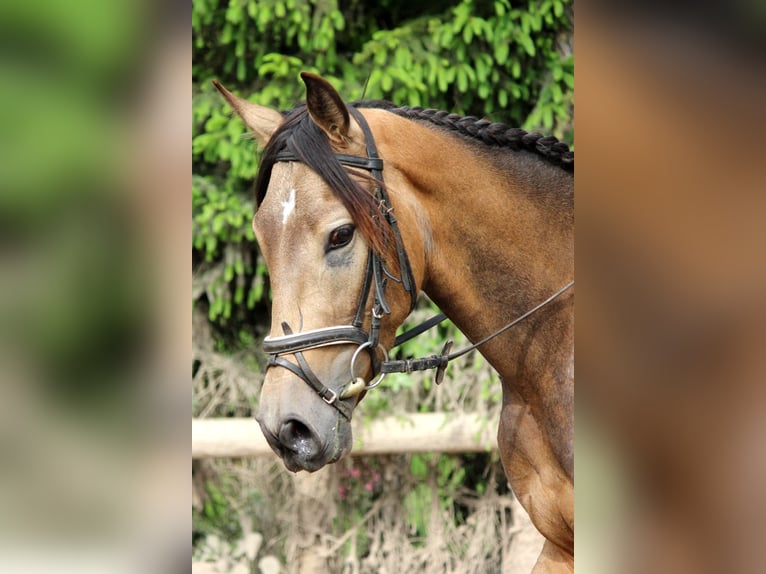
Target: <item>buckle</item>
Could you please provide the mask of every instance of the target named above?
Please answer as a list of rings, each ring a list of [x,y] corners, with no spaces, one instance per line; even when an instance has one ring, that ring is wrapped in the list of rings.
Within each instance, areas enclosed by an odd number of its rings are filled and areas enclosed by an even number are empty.
[[[435,384],[438,385],[442,382],[446,369],[449,363],[449,353],[454,342],[450,339],[445,344],[443,348],[442,352],[439,357],[441,360],[439,365],[436,370],[435,377]]]
[[[324,392],[320,395],[323,401],[330,405],[331,405],[336,401],[337,397],[337,393],[328,387]],[[324,395],[329,392],[331,396],[329,399]]]

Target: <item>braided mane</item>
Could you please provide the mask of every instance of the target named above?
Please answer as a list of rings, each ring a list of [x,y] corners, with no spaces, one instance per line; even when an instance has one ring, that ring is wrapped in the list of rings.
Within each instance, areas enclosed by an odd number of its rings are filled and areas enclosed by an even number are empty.
[[[544,136],[538,132],[528,132],[520,128],[511,128],[504,124],[469,116],[465,116],[438,110],[404,106],[398,107],[387,101],[367,101],[351,104],[357,107],[382,109],[411,120],[427,122],[481,142],[489,146],[507,148],[517,151],[524,150],[535,153],[551,163],[574,173],[574,153],[567,144],[552,136]]]

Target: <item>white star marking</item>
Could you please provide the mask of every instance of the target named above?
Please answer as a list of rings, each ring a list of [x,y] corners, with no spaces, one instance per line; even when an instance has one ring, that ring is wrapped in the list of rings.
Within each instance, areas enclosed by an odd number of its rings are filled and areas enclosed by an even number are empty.
[[[294,210],[296,201],[296,191],[293,187],[290,191],[289,197],[287,201],[282,201],[283,210],[282,219],[282,224],[285,225],[289,217]]]

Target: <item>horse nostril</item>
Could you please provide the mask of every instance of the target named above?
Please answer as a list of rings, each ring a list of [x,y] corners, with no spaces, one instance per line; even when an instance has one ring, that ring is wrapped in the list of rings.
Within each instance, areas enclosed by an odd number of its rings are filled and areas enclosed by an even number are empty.
[[[318,441],[310,429],[302,422],[296,419],[289,419],[283,423],[279,433],[279,442],[286,448],[306,458],[310,458],[319,453],[319,445]]]

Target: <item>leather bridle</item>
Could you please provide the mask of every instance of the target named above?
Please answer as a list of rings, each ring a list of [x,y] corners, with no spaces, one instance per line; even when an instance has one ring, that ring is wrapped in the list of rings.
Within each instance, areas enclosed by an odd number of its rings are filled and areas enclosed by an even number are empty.
[[[400,277],[395,277],[386,267],[385,262],[374,249],[369,249],[364,281],[355,317],[351,325],[332,326],[295,333],[285,321],[281,325],[284,335],[264,338],[263,349],[269,355],[268,367],[280,366],[287,369],[302,379],[328,404],[337,409],[346,419],[350,420],[356,396],[363,391],[376,387],[388,373],[436,369],[436,382],[440,384],[448,363],[494,338],[546,305],[574,285],[573,281],[543,302],[481,341],[453,354],[449,354],[453,342],[448,340],[440,354],[421,359],[389,360],[387,350],[379,344],[379,333],[383,317],[391,313],[385,294],[388,278],[400,284],[410,296],[410,311],[414,310],[418,293],[410,264],[390,199],[383,183],[383,160],[379,157],[372,133],[363,115],[355,108],[349,106],[348,110],[354,117],[364,133],[367,158],[339,153],[334,155],[342,165],[369,171],[375,184],[374,191],[383,219],[390,228],[399,265]],[[336,345],[358,345],[350,361],[350,382],[337,390],[324,385],[312,370],[302,351]],[[446,319],[446,315],[440,314],[396,337],[392,348],[400,345]],[[369,384],[355,374],[355,365],[359,355],[365,349],[371,358],[374,376]],[[286,149],[276,154],[275,162],[288,162],[301,161],[297,155]],[[373,298],[369,333],[362,327],[371,290]],[[291,362],[281,355],[294,355],[296,363]],[[382,351],[383,361],[378,358],[377,350]]]
[[[379,334],[382,318],[391,313],[385,292],[388,278],[401,283],[404,290],[410,294],[410,311],[415,307],[418,293],[408,257],[404,246],[396,217],[383,181],[383,160],[379,157],[372,133],[363,115],[352,106],[348,110],[360,125],[365,138],[367,158],[344,154],[335,154],[336,159],[344,166],[368,170],[375,183],[374,193],[384,220],[391,230],[400,270],[400,279],[388,271],[381,256],[372,249],[369,250],[364,281],[355,317],[351,325],[336,326],[294,333],[286,322],[281,324],[284,336],[266,337],[263,344],[265,352],[269,354],[268,366],[280,366],[286,368],[301,378],[315,390],[323,400],[337,409],[350,421],[353,403],[343,401],[353,398],[363,390],[377,386],[385,375],[380,375],[369,384],[354,375],[354,365],[360,350],[367,349],[372,361],[374,371],[378,371],[381,364],[377,356],[377,349],[383,350],[384,362],[388,360],[387,352],[379,343]],[[359,345],[351,360],[351,382],[344,389],[334,390],[324,385],[314,373],[303,355],[303,351],[328,346],[347,344]],[[370,291],[374,291],[369,333],[362,329]],[[282,162],[301,161],[298,157],[289,151],[281,151],[276,156],[275,161]],[[280,355],[293,354],[298,364],[292,363]]]

